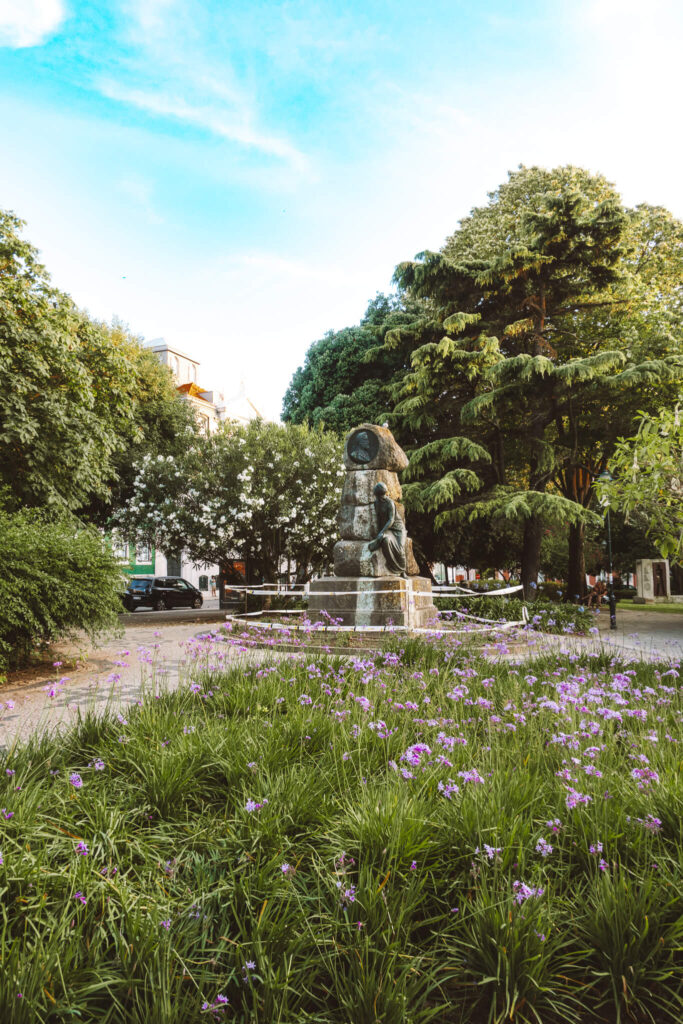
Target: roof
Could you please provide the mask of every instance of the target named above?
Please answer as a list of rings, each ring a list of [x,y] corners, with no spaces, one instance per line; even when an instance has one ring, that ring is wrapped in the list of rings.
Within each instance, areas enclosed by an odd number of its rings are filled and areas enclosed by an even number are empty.
[[[208,404],[212,404],[207,399],[202,396],[206,389],[199,386],[193,382],[188,382],[177,387],[177,391],[192,398],[198,399]]]
[[[156,353],[166,351],[179,356],[199,366],[198,361],[180,349],[167,343],[162,337],[143,342],[144,347]]]

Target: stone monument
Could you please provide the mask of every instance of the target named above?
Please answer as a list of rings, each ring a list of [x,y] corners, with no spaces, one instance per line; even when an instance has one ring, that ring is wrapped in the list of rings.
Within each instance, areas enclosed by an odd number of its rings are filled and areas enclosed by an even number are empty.
[[[654,603],[671,601],[669,562],[665,560],[640,559],[636,561],[636,578],[637,598],[633,598],[635,603]]]
[[[327,615],[345,625],[370,626],[402,625],[412,627],[424,626],[438,616],[432,601],[431,582],[420,576],[405,525],[405,510],[401,501],[402,493],[397,474],[408,466],[407,457],[387,428],[363,423],[347,435],[344,454],[346,472],[338,521],[341,538],[334,547],[334,576],[312,581],[309,592],[309,612],[313,621],[326,621]]]

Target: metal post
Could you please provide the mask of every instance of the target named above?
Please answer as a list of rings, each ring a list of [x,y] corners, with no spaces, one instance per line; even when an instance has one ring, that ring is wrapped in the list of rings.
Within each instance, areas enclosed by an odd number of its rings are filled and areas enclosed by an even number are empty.
[[[605,507],[606,516],[609,576],[608,600],[610,613],[610,630],[617,630],[616,613],[616,600],[614,592],[614,578],[612,557],[611,536],[611,528],[609,502],[608,496],[604,496],[599,503]],[[600,482],[608,483],[613,480],[611,473],[605,468],[597,478]]]
[[[611,534],[610,512],[608,506],[606,511],[607,531],[609,574],[610,578],[608,592],[608,599],[610,614],[610,630],[617,630],[616,613],[616,600],[614,592],[614,579],[612,559]]]

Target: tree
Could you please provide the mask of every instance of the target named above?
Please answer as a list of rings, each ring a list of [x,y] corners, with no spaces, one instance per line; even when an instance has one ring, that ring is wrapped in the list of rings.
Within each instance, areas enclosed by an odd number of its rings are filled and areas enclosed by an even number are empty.
[[[414,482],[406,491],[406,505],[434,514],[436,526],[458,529],[475,519],[523,521],[522,580],[526,590],[537,580],[544,526],[553,521],[569,525],[569,592],[584,592],[583,547],[593,477],[602,469],[616,439],[615,426],[628,406],[627,395],[674,385],[681,375],[680,290],[665,278],[667,331],[654,315],[647,337],[656,358],[627,330],[636,310],[641,323],[652,314],[658,256],[643,269],[639,268],[634,237],[647,235],[646,224],[661,223],[663,217],[627,211],[606,179],[568,166],[554,171],[521,168],[491,196],[489,206],[474,210],[439,253],[422,253],[415,262],[400,264],[394,277],[407,296],[422,301],[429,312],[409,326],[387,332],[387,347],[412,345],[412,368],[396,390],[395,420],[418,433],[422,445],[413,453],[408,475]],[[680,254],[680,224],[661,243]],[[661,238],[655,231],[648,244],[657,255]]]
[[[196,436],[181,456],[145,456],[136,478],[133,498],[118,517],[121,533],[129,539],[149,542],[166,551],[183,549],[196,563],[221,562],[236,555],[249,559],[253,572],[267,581],[276,580],[283,555],[296,563],[298,580],[306,581],[314,570],[324,571],[331,563],[342,482],[342,443],[336,435],[302,425],[279,425],[256,420],[243,427],[228,423],[213,436]]]
[[[654,542],[663,558],[669,558],[674,564],[683,564],[683,424],[679,405],[659,411],[659,416],[641,415],[636,435],[619,441],[610,460],[612,480],[596,480],[595,487],[601,501],[622,514],[627,522],[632,522],[645,530],[646,536]]]
[[[147,450],[168,452],[183,443],[181,436],[193,426],[187,408],[176,392],[169,372],[120,325],[108,326],[85,316],[68,296],[53,287],[35,249],[19,235],[23,223],[12,214],[0,211],[0,374],[4,383],[0,396],[0,483],[8,486],[14,505],[66,507],[105,521],[111,501],[121,500],[130,484],[130,459]]]
[[[401,352],[387,350],[381,343],[384,333],[391,328],[413,321],[419,310],[415,303],[409,309],[398,297],[379,294],[370,303],[359,325],[329,332],[311,345],[306,354],[304,365],[296,370],[284,398],[282,418],[286,422],[322,425],[341,434],[345,433],[361,422],[383,422],[391,406],[390,385],[400,378],[408,367]]]

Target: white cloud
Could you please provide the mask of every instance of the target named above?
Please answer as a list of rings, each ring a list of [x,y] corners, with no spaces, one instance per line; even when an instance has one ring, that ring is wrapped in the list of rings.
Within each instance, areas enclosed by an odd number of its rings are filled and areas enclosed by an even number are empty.
[[[64,0],[0,0],[0,47],[23,48],[40,45],[59,28],[66,15]]]
[[[177,95],[159,91],[124,87],[106,80],[99,83],[100,91],[109,98],[130,104],[149,113],[172,118],[203,129],[217,136],[284,160],[300,173],[308,170],[308,159],[285,139],[259,131],[250,124],[251,119],[247,110],[224,110],[210,105],[194,104]]]

